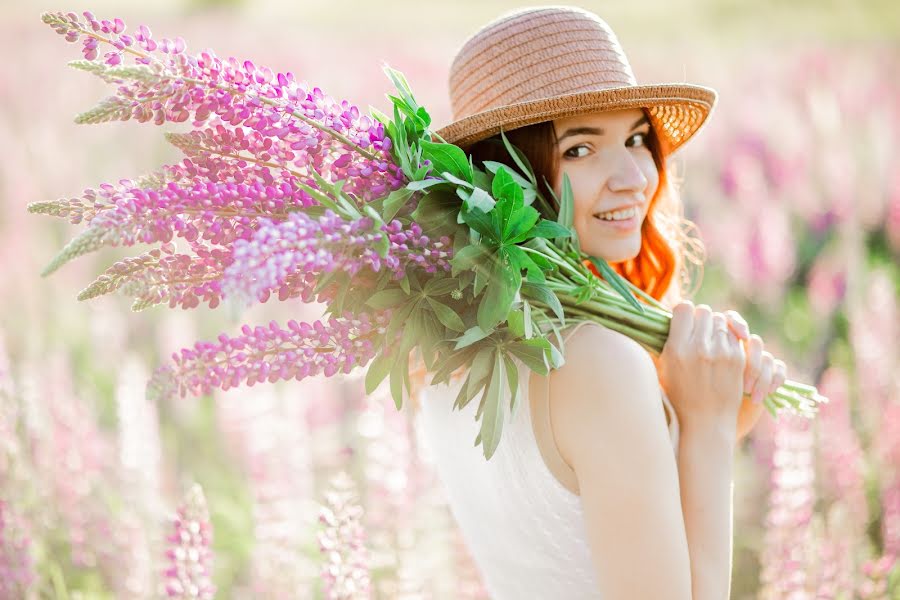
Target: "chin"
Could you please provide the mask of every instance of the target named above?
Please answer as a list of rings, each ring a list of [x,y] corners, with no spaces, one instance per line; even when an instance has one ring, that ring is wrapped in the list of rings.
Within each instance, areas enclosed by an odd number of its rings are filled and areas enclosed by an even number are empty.
[[[602,258],[608,263],[618,263],[627,261],[636,258],[640,251],[641,245],[641,239],[637,236],[636,241],[628,240],[623,243],[617,244],[605,244],[601,246],[583,247],[583,251],[593,256]]]

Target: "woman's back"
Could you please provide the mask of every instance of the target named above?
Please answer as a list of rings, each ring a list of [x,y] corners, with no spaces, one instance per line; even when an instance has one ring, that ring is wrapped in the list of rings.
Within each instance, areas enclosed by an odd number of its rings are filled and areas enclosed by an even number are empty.
[[[481,448],[473,445],[479,426],[474,417],[478,404],[478,396],[459,412],[450,409],[463,380],[423,389],[416,425],[426,452],[430,457],[443,484],[451,509],[492,597],[498,599],[600,598],[577,481],[558,452],[550,424],[548,378],[536,375],[516,359],[519,370],[519,395],[516,413],[504,423],[500,444],[490,460],[485,461]],[[679,430],[675,412],[664,398],[670,418],[669,427],[673,450],[677,452]],[[565,331],[564,340],[568,340],[583,323]],[[502,399],[508,404],[508,395]]]

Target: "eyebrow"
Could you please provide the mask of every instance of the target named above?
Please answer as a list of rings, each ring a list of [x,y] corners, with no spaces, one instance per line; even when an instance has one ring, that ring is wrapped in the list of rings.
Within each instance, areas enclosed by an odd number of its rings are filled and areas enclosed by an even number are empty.
[[[602,135],[606,132],[602,128],[590,127],[574,127],[566,130],[562,135],[557,138],[557,142],[561,142],[564,138],[577,135]],[[631,126],[630,130],[632,130],[643,124],[648,122],[646,115],[644,115]]]

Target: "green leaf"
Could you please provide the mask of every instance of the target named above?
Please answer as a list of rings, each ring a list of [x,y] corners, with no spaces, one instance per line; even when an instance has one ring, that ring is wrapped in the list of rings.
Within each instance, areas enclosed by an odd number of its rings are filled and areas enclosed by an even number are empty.
[[[486,238],[496,244],[499,244],[500,239],[495,229],[490,216],[475,206],[470,210],[466,211],[462,211],[463,219],[466,224]]]
[[[531,182],[533,186],[537,187],[537,181],[532,166],[525,155],[509,141],[501,126],[501,138],[507,150],[516,164],[528,178]]]
[[[571,229],[573,225],[574,213],[574,202],[572,189],[568,174],[564,174],[563,178],[562,197],[560,201],[560,212],[558,216],[558,223],[567,229]]]
[[[485,248],[480,244],[473,244],[463,248],[462,250],[454,254],[450,261],[452,271],[451,274],[455,277],[460,271],[469,269],[476,264],[487,255]]]
[[[473,397],[477,394],[478,390],[484,387],[491,367],[491,359],[494,348],[490,346],[479,349],[474,359],[464,386],[465,391],[461,390],[453,406],[463,409]]]
[[[449,185],[446,180],[438,178],[431,179],[424,179],[410,182],[404,189],[412,191],[419,191],[439,185]]]
[[[459,287],[459,282],[456,278],[436,277],[432,277],[427,280],[423,290],[425,294],[432,296],[440,296],[448,294]]]
[[[571,230],[566,228],[555,222],[545,219],[541,219],[527,234],[525,239],[529,239],[535,237],[550,239],[568,237],[571,235]]]
[[[476,188],[468,193],[464,193],[462,197],[466,211],[476,208],[488,214],[494,207],[496,202],[487,192],[480,188]]]
[[[388,343],[392,342],[398,331],[405,326],[406,320],[419,303],[419,299],[412,299],[393,312],[392,317],[386,326],[385,337]]]
[[[545,283],[546,279],[540,266],[532,260],[532,254],[527,253],[518,246],[506,246],[506,249],[509,254],[511,261],[520,272],[522,268],[527,270],[527,279],[534,283]]]
[[[456,342],[454,349],[455,350],[468,346],[478,341],[487,337],[490,334],[477,326],[473,326],[464,332],[462,336],[455,338]]]
[[[405,293],[401,290],[396,288],[388,288],[377,292],[368,298],[364,304],[376,309],[383,309],[395,306],[409,299],[409,295]]]
[[[395,361],[395,357],[391,355],[387,348],[383,348],[385,349],[370,363],[365,376],[365,388],[366,394],[372,394],[377,387],[387,376],[390,371],[392,366]]]
[[[507,168],[500,168],[497,171],[493,180],[491,194],[497,200],[508,200],[513,208],[523,203],[524,197],[521,187],[514,181]]]
[[[408,376],[408,354],[404,355],[402,353],[393,364],[390,371],[390,385],[391,395],[394,401],[397,410],[401,410],[403,402],[403,393],[404,373]]]
[[[430,297],[426,297],[427,301],[442,324],[448,328],[458,332],[465,331],[465,326],[462,320],[454,310],[448,306]]]
[[[422,139],[420,146],[423,150],[423,158],[430,160],[433,166],[433,174],[439,174],[446,171],[470,183],[473,183],[473,173],[466,154],[461,148],[452,144],[430,142]]]
[[[550,341],[546,338],[538,336],[534,338],[526,340],[518,340],[508,344],[507,347],[511,353],[517,357],[531,369],[542,374],[546,374],[547,370],[547,366],[544,358],[547,351],[549,351],[552,345]]]
[[[483,161],[485,168],[492,173],[496,173],[501,169],[505,170],[520,187],[523,188],[523,194],[527,189],[534,190],[534,186],[526,179],[519,174],[509,169],[508,165],[495,161]]]
[[[489,460],[498,446],[502,431],[504,416],[504,406],[500,398],[500,394],[505,376],[505,364],[497,350],[494,360],[493,368],[488,386],[483,398],[482,406],[484,413],[482,419],[480,432],[485,459]]]
[[[526,339],[531,339],[533,332],[532,328],[533,326],[531,310],[531,306],[529,302],[523,298],[524,329],[525,333],[524,334]]]
[[[474,267],[475,279],[474,277],[473,292],[474,296],[478,297],[488,284],[490,278],[491,266],[489,265],[480,264]]]
[[[476,382],[467,377],[466,381],[462,388],[458,394],[453,406],[453,408],[463,409],[478,393],[482,389],[486,386],[486,381]]]
[[[477,312],[477,323],[485,331],[493,329],[496,325],[505,320],[521,283],[521,274],[504,261],[505,253],[501,254],[491,270],[490,280]]]
[[[510,330],[516,337],[524,337],[524,315],[522,311],[517,309],[512,309],[507,316],[507,322]]]
[[[565,326],[565,315],[561,304],[555,293],[549,288],[544,285],[536,284],[527,282],[523,282],[521,288],[521,294],[534,299],[549,307],[561,322]]]
[[[506,366],[506,370],[510,394],[510,414],[513,419],[515,417],[518,405],[516,401],[518,396],[518,367],[512,359],[508,355],[504,354],[503,359]]]
[[[459,186],[469,189],[475,189],[474,185],[468,182],[457,177],[448,171],[443,171],[445,172],[439,174],[443,177],[448,181]]]
[[[627,301],[643,315],[645,310],[631,293],[626,284],[622,281],[620,276],[611,268],[605,260],[590,256],[589,259],[602,275],[605,280]]]
[[[448,357],[442,360],[440,364],[436,366],[430,383],[433,384],[443,382],[448,382],[449,378],[453,371],[465,364],[469,364],[472,358],[477,351],[477,347],[469,346],[461,351],[455,352]]]
[[[383,206],[382,215],[383,220],[387,222],[391,221],[399,211],[408,201],[413,195],[413,191],[407,187],[398,189],[393,191],[385,198]]]
[[[509,244],[515,244],[524,241],[540,217],[539,212],[532,207],[526,206],[520,206],[511,216],[507,223],[504,233],[504,241]]]
[[[423,230],[427,231],[430,238],[435,239],[443,235],[454,236],[460,227],[453,222],[460,209],[460,203],[453,194],[439,188],[431,188],[419,201],[415,209],[410,215],[411,219],[422,226]]]

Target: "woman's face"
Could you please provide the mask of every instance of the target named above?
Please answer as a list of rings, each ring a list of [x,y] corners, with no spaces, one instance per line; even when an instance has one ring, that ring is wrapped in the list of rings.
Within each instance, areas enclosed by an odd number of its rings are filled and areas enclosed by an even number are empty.
[[[571,183],[574,200],[574,225],[583,251],[612,263],[621,262],[635,257],[641,249],[641,227],[658,184],[659,176],[649,145],[650,125],[642,109],[636,107],[553,120],[558,143],[556,150],[558,168],[553,185],[555,194],[561,198],[563,174],[567,174]],[[602,217],[618,219],[632,215],[624,220],[604,220],[599,214],[618,210],[618,215],[606,214]]]

